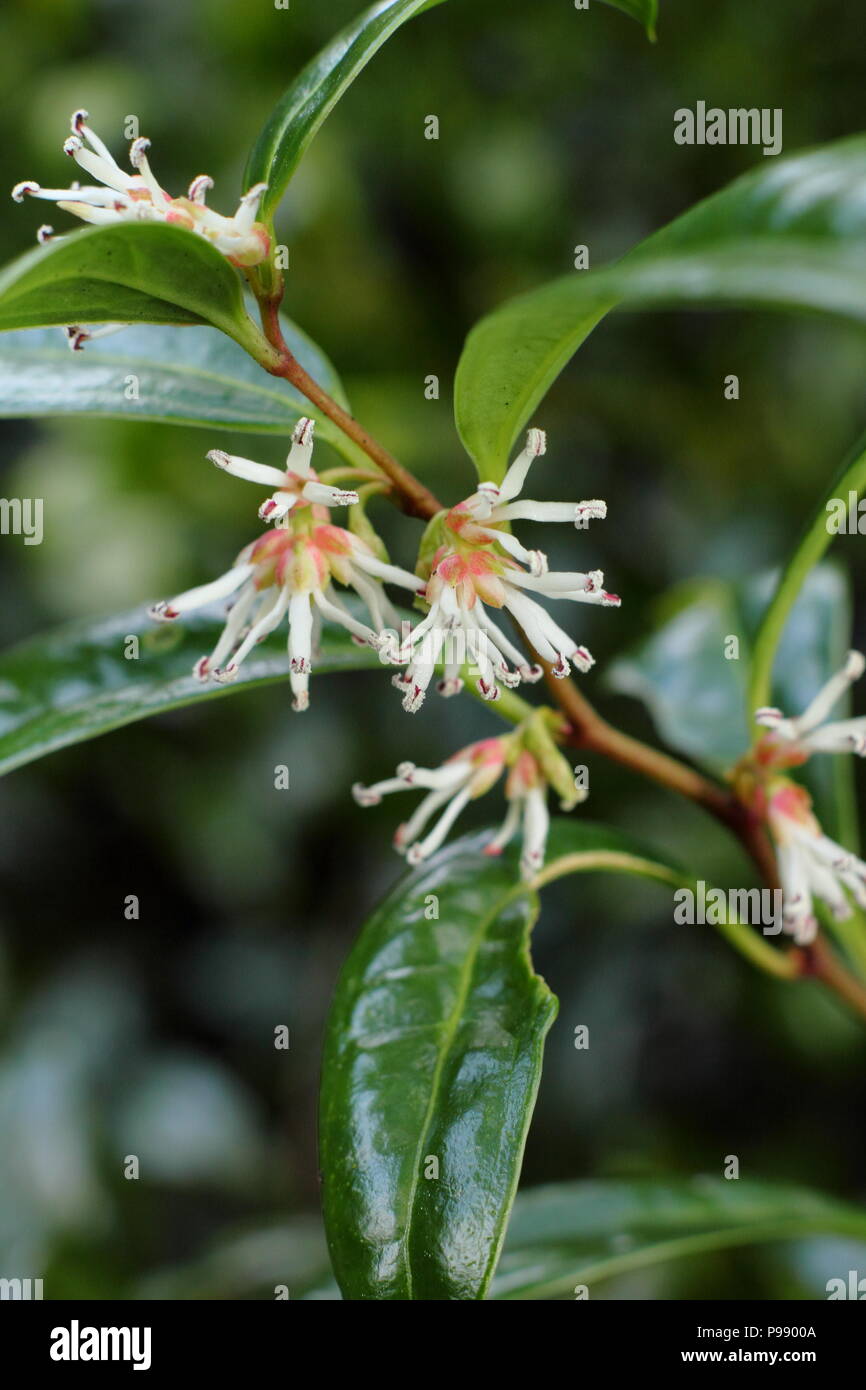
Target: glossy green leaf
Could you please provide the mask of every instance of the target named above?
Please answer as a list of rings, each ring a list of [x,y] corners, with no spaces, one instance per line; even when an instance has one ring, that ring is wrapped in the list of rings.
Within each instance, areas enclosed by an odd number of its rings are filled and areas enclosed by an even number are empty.
[[[834,564],[826,563],[811,569],[788,613],[788,620],[777,650],[771,701],[795,715],[803,711],[827,679],[842,666],[852,641],[853,608],[849,575]],[[811,793],[818,815],[828,834],[856,851],[858,840],[853,757],[827,756],[811,758],[797,773]],[[761,618],[775,588],[777,575],[761,577],[743,590],[741,602],[751,642],[755,642]],[[844,697],[835,709],[835,717],[844,718],[850,711],[851,697]]]
[[[845,525],[848,526],[851,495],[857,500],[866,487],[866,451],[862,439],[855,447],[830,489],[829,498],[821,498],[821,504],[810,521],[792,556],[768,597],[755,640],[749,691],[750,709],[754,710],[771,702],[773,669],[779,646],[794,604],[808,576],[826,553],[835,533],[831,526],[831,515],[835,516],[835,503],[841,503],[845,514]],[[854,525],[859,527],[859,516],[853,516]]]
[[[245,313],[240,275],[205,238],[169,224],[140,222],[80,230],[33,249],[0,271],[0,331],[45,326],[110,322],[190,324],[210,323],[249,348],[260,340],[259,331]]]
[[[538,909],[535,897],[519,885],[514,857],[488,858],[476,838],[460,841],[404,879],[365,924],[342,972],[329,1020],[323,1068],[320,1133],[325,1218],[333,1266],[345,1297],[355,1299],[475,1299],[483,1297],[496,1261],[517,1182],[527,1129],[539,1081],[543,1042],[556,1011],[555,999],[530,964],[527,940]],[[439,1162],[438,1178],[424,1177],[431,1157]]]
[[[379,0],[344,29],[302,71],[282,96],[251,151],[244,176],[244,188],[264,181],[269,187],[260,206],[263,220],[271,217],[308,145],[337,102],[374,55],[401,25],[422,11],[432,8],[442,0]]]
[[[757,731],[748,717],[747,680],[752,642],[776,580],[774,575],[763,575],[738,586],[706,580],[686,585],[665,603],[658,628],[637,647],[616,660],[605,675],[610,689],[639,698],[648,706],[663,742],[720,776],[746,751]],[[847,577],[834,566],[827,564],[813,568],[794,604],[778,651],[773,699],[784,710],[798,713],[842,662],[850,644],[851,608]],[[814,758],[801,772],[829,834],[851,843],[851,759]],[[739,657],[729,660],[725,654],[728,637],[739,640]]]
[[[170,626],[154,623],[143,608],[95,623],[71,626],[30,640],[0,655],[0,774],[64,747],[87,740],[143,718],[260,685],[289,680],[285,633],[276,633],[259,645],[242,667],[238,679],[230,685],[202,684],[190,674],[197,658],[212,649],[222,625],[221,610],[202,611]],[[379,666],[376,652],[356,646],[345,631],[325,626],[316,671],[320,673]],[[126,657],[129,636],[139,637],[139,658]],[[294,720],[287,687],[286,721]]]
[[[546,1186],[521,1195],[516,1202],[504,1250],[491,1291],[493,1299],[573,1299],[576,1286],[587,1285],[591,1297],[597,1285],[616,1276],[680,1258],[764,1242],[797,1239],[812,1235],[836,1235],[866,1241],[866,1214],[858,1207],[800,1187],[745,1179],[733,1182],[721,1178],[704,1176],[687,1179],[603,1181]]]
[[[455,411],[459,431],[483,478],[501,479],[515,438],[578,347],[610,309],[736,304],[825,311],[858,319],[866,318],[866,137],[858,136],[783,160],[765,158],[760,167],[697,206],[646,240],[615,266],[570,274],[513,299],[482,321],[470,333],[458,366],[455,388]]]
[[[658,626],[634,649],[617,658],[605,673],[606,684],[618,693],[630,695],[646,704],[664,743],[717,772],[725,771],[743,753],[750,739],[745,712],[745,660],[741,650],[741,660],[725,660],[725,639],[732,634],[744,641],[743,623],[732,588],[718,580],[692,582],[666,598]]]
[[[83,351],[71,353],[61,332],[55,328],[14,332],[0,336],[0,418],[81,414],[192,425],[288,436],[297,420],[305,414],[316,418],[318,436],[342,447],[344,436],[289,385],[268,375],[235,343],[214,328],[193,326],[180,333],[172,326],[142,325],[88,344]],[[329,360],[296,326],[283,319],[283,334],[296,358],[334,398],[346,405],[344,391]],[[139,390],[130,400],[127,385],[129,373],[136,375]]]
[[[487,835],[462,839],[402,880],[363,927],[338,982],[328,1027],[323,1072],[320,1126],[325,1218],[333,1266],[345,1297],[355,1299],[475,1299],[484,1297],[496,1261],[518,1178],[525,1138],[539,1081],[543,1041],[555,1013],[555,1001],[530,964],[527,940],[538,908],[532,890],[567,874],[595,871],[643,876],[669,889],[693,885],[694,879],[626,834],[576,817],[552,823],[546,867],[530,887],[519,883],[516,851],[494,860],[482,854]],[[732,924],[719,929],[750,959],[777,974],[786,974],[785,958],[748,927]],[[439,1160],[439,1178],[424,1176],[430,1157]]]
[[[649,38],[654,41],[656,37],[656,28],[658,17],[658,0],[603,0],[609,5],[620,10],[638,21],[645,29]]]

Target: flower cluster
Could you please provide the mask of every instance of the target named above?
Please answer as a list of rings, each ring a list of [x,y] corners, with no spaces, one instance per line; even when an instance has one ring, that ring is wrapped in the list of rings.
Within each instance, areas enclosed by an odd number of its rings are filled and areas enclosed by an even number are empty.
[[[214,186],[211,177],[201,174],[191,182],[187,196],[172,198],[159,184],[152,171],[147,157],[150,141],[139,137],[130,145],[129,158],[134,174],[127,173],[119,166],[106,145],[88,124],[88,112],[80,109],[72,114],[71,133],[62,148],[95,183],[83,185],[75,181],[66,189],[44,188],[34,181],[19,182],[12,191],[12,198],[21,203],[26,195],[54,202],[62,209],[91,224],[108,225],[131,221],[158,221],[181,226],[205,238],[237,266],[249,267],[260,264],[270,252],[270,238],[266,227],[255,220],[266,184],[257,184],[242,196],[236,214],[227,218],[206,207],[206,193]],[[43,225],[38,234],[40,241],[51,236],[53,228]]]
[[[472,497],[439,518],[433,555],[416,576],[384,560],[368,522],[366,538],[331,521],[331,508],[359,506],[359,494],[320,479],[312,465],[314,421],[303,418],[296,427],[284,470],[214,449],[207,457],[223,471],[270,490],[258,513],[271,527],[241,551],[233,566],[218,579],[153,606],[151,616],[168,622],[218,600],[234,599],[215,649],[196,663],[194,673],[199,680],[233,681],[253,648],[288,618],[290,675],[294,710],[308,708],[310,674],[318,627],[324,619],[345,627],[355,640],[374,649],[383,663],[409,663],[395,679],[406,692],[405,708],[417,710],[438,663],[444,666],[443,694],[459,690],[465,652],[443,654],[446,641],[457,632],[472,636],[480,692],[486,699],[498,698],[501,686],[541,675],[487,615],[487,608],[507,608],[556,675],[566,675],[570,661],[587,670],[593,659],[557,626],[532,594],[612,605],[620,601],[604,590],[600,572],[550,574],[543,554],[525,550],[506,527],[514,519],[571,520],[579,527],[606,513],[603,502],[563,503],[516,502],[531,461],[544,451],[544,435],[535,429],[500,487],[485,482]],[[499,854],[520,828],[523,839],[521,874],[531,878],[543,863],[549,823],[547,793],[553,787],[566,810],[585,798],[556,744],[561,720],[551,710],[536,710],[512,732],[467,746],[435,770],[402,763],[393,779],[352,789],[360,805],[374,805],[390,791],[423,789],[428,793],[394,839],[397,847],[415,865],[437,849],[468,802],[486,793],[504,772],[507,813],[501,828],[486,847],[487,854]],[[402,624],[384,589],[387,582],[399,586],[429,608],[415,626]],[[335,585],[354,591],[370,619],[364,622],[340,599]]]
[[[329,509],[359,503],[358,493],[321,483],[312,465],[314,421],[305,417],[295,428],[284,471],[217,450],[207,455],[218,467],[240,478],[275,489],[259,510],[259,516],[274,523],[272,528],[242,550],[232,567],[218,579],[154,606],[151,616],[168,622],[218,600],[235,596],[225,627],[211,655],[202,657],[193,670],[198,680],[232,681],[252,649],[288,617],[290,674],[294,710],[303,712],[309,705],[309,679],[317,630],[323,618],[338,624],[350,632],[354,639],[379,651],[391,642],[387,632],[399,619],[384,590],[384,582],[393,582],[414,593],[423,588],[422,580],[380,559],[365,540],[329,520]],[[361,622],[346,606],[334,588],[334,582],[354,591],[366,605],[371,625]]]
[[[783,926],[801,946],[813,940],[818,928],[814,900],[824,903],[836,920],[845,920],[853,914],[848,893],[859,906],[866,908],[866,863],[825,835],[814,813],[808,792],[783,774],[788,769],[801,765],[815,753],[854,753],[866,756],[866,717],[824,722],[835,705],[866,667],[863,655],[851,651],[842,669],[828,681],[801,715],[789,719],[776,707],[757,710],[755,721],[768,731],[758,741],[747,763],[748,775],[755,781],[746,798],[766,823],[777,849],[784,904]]]
[[[560,793],[562,809],[569,810],[587,795],[574,784],[572,774],[545,725],[545,711],[539,711],[511,733],[467,745],[436,769],[419,768],[408,762],[398,765],[395,776],[367,787],[356,783],[352,792],[360,806],[374,806],[391,792],[421,789],[427,792],[408,821],[399,827],[394,837],[394,846],[413,866],[422,862],[440,847],[467,803],[486,794],[506,770],[505,795],[508,808],[502,826],[485,847],[485,854],[498,856],[520,828],[522,832],[521,875],[530,880],[543,865],[550,818],[546,804],[549,786]],[[440,813],[431,830],[426,829],[435,814]]]
[[[574,503],[519,500],[530,466],[546,449],[545,435],[540,429],[529,430],[525,448],[508,470],[502,483],[482,482],[476,492],[432,523],[432,554],[424,566],[426,615],[402,640],[395,659],[407,668],[393,678],[403,697],[403,708],[412,713],[420,709],[437,665],[444,665],[444,675],[437,687],[442,695],[454,695],[462,686],[461,669],[469,652],[478,671],[477,690],[488,701],[500,698],[501,688],[539,679],[543,671],[529,661],[491,616],[489,610],[507,610],[536,652],[551,664],[554,676],[566,677],[571,663],[584,672],[594,663],[590,653],[565,632],[538,601],[539,597],[618,607],[620,598],[604,590],[601,571],[550,573],[544,553],[527,550],[509,531],[514,520],[570,521],[578,528],[606,515],[606,503],[597,500]]]

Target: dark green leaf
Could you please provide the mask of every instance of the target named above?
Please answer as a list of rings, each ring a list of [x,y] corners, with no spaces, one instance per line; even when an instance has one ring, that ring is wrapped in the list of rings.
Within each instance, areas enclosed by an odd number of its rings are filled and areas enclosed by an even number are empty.
[[[539,1081],[543,1040],[557,1010],[554,998],[530,965],[527,939],[537,911],[536,897],[518,884],[514,857],[485,858],[478,838],[461,841],[403,880],[363,927],[340,978],[328,1026],[323,1073],[320,1129],[326,1227],[335,1271],[345,1297],[355,1299],[482,1299],[494,1268],[517,1181],[527,1129]],[[424,1176],[430,1157],[439,1161],[439,1177]]]
[[[364,926],[339,980],[328,1028],[322,1086],[321,1135],[325,1220],[335,1272],[346,1297],[384,1299],[473,1299],[483,1297],[495,1264],[516,1183],[540,1074],[543,1040],[555,1014],[555,1000],[531,967],[527,940],[537,911],[534,895],[518,881],[516,853],[493,859],[482,854],[487,835],[461,840],[403,880]],[[572,872],[592,870],[643,875],[671,888],[692,880],[624,833],[575,818],[552,823],[547,862],[538,884]],[[428,1156],[439,1160],[439,1178],[424,1177]]]
[[[664,605],[661,625],[635,649],[615,661],[605,677],[612,690],[639,698],[648,706],[663,742],[720,775],[746,751],[758,731],[748,718],[746,682],[752,641],[777,576],[765,574],[738,586],[707,580],[685,586]],[[851,607],[847,577],[834,566],[826,564],[813,569],[793,607],[776,662],[773,700],[787,712],[798,714],[832,673],[840,667],[850,644]],[[851,759],[826,757],[811,760],[801,773],[815,800],[816,810],[828,833],[851,844]],[[732,636],[739,640],[739,657],[726,659],[726,640]]]
[[[202,236],[168,224],[140,222],[80,230],[40,246],[8,265],[0,274],[0,331],[43,326],[110,322],[191,324],[210,323],[247,347],[259,342],[260,334],[245,312],[240,277],[226,259]]]
[[[217,612],[192,614],[183,624],[159,625],[148,619],[144,608],[100,622],[74,626],[30,640],[0,656],[0,774],[59,749],[158,713],[226,695],[235,690],[289,679],[285,637],[276,634],[262,643],[243,665],[238,680],[230,685],[202,684],[190,674],[197,658],[212,649],[223,622]],[[324,628],[317,672],[360,669],[379,665],[375,652],[356,646],[342,629]],[[124,654],[129,636],[140,636],[140,656],[129,660]],[[286,717],[293,720],[287,692]]]
[[[762,1242],[830,1233],[866,1241],[866,1216],[859,1208],[802,1188],[744,1179],[735,1181],[705,1176],[683,1179],[584,1182],[545,1187],[521,1195],[516,1201],[503,1254],[490,1294],[497,1299],[553,1299],[574,1297],[575,1286],[588,1285],[590,1297],[598,1284],[617,1275],[678,1258]]]
[[[663,742],[719,773],[725,770],[742,755],[750,739],[745,710],[745,682],[748,656],[742,619],[732,588],[720,581],[707,580],[688,584],[665,601],[659,625],[637,648],[615,660],[605,675],[610,689],[640,699],[648,706]],[[739,661],[725,659],[725,640],[730,634],[738,637],[742,647]]]
[[[484,478],[501,479],[515,438],[564,366],[602,317],[615,306],[639,309],[706,304],[739,304],[817,310],[866,319],[866,262],[862,253],[866,227],[866,137],[859,136],[781,161],[771,160],[691,210],[641,244],[616,266],[585,272],[577,271],[512,300],[483,320],[470,332],[458,368],[455,389],[456,420],[462,439]]]
[[[850,580],[846,572],[830,562],[811,569],[792,608],[776,654],[772,699],[780,708],[794,715],[803,711],[830,676],[842,666],[850,646],[853,618]],[[813,797],[816,811],[828,835],[855,851],[857,847],[857,818],[854,788],[854,757],[825,755],[813,757],[798,772],[798,779],[805,783]],[[750,642],[754,641],[762,615],[771,596],[777,575],[759,577],[742,591],[742,604]],[[844,718],[850,711],[850,698],[846,697],[836,707],[833,717]]]
[[[261,217],[265,220],[271,217],[303,154],[327,116],[351,84],[378,50],[402,24],[417,14],[438,4],[442,0],[380,0],[349,25],[305,67],[281,98],[260,135],[250,155],[244,177],[245,189],[259,182],[267,182],[268,188],[261,205]]]
[[[82,414],[152,420],[288,436],[301,415],[315,416],[318,436],[342,446],[343,435],[290,386],[268,375],[235,343],[213,328],[192,327],[180,332],[171,326],[134,326],[118,334],[94,341],[80,352],[71,353],[58,329],[31,330],[0,336],[0,417]],[[283,319],[283,334],[296,358],[331,395],[345,404],[343,389],[330,362],[297,327]],[[130,400],[126,381],[131,372],[138,379],[136,398]]]

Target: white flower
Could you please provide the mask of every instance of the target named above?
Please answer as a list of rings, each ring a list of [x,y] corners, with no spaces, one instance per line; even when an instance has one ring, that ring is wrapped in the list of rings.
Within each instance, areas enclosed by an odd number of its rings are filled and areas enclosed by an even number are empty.
[[[853,915],[846,889],[861,907],[866,907],[866,864],[825,835],[812,810],[812,801],[806,789],[778,773],[783,769],[799,766],[815,753],[854,753],[866,756],[866,717],[825,722],[832,709],[863,672],[866,664],[860,652],[849,651],[844,666],[829,679],[800,716],[787,718],[780,709],[767,707],[757,710],[754,720],[766,730],[742,765],[747,802],[766,821],[777,849],[783,896],[783,927],[803,946],[814,940],[818,927],[813,901],[823,901],[836,920],[844,920]]]
[[[350,632],[355,640],[382,653],[392,642],[387,631],[400,621],[385,592],[384,583],[393,582],[415,593],[424,586],[422,580],[378,558],[366,541],[328,520],[327,508],[357,501],[357,494],[322,485],[311,466],[313,422],[305,418],[296,426],[285,472],[215,450],[208,456],[222,468],[240,477],[279,489],[259,512],[276,520],[276,525],[243,550],[231,568],[219,578],[152,607],[151,617],[169,622],[213,602],[234,596],[227,622],[213,652],[197,662],[193,673],[201,680],[232,681],[248,654],[288,616],[290,677],[296,711],[306,710],[313,650],[322,618],[335,622]],[[334,590],[334,581],[354,590],[366,605],[373,627],[356,619]]]
[[[397,768],[396,776],[367,787],[356,783],[352,792],[359,805],[367,807],[378,804],[383,796],[394,792],[421,788],[428,791],[409,820],[398,828],[394,838],[395,848],[415,866],[437,851],[467,803],[488,793],[507,767],[505,794],[509,807],[500,829],[484,848],[485,855],[499,855],[518,830],[522,830],[521,876],[531,879],[543,865],[550,820],[547,804],[548,787],[553,786],[563,795],[562,808],[569,809],[586,796],[567,781],[568,771],[563,759],[561,769],[549,761],[559,757],[553,745],[538,756],[524,745],[539,729],[534,719],[534,730],[527,724],[506,735],[485,739],[465,747],[436,769],[419,768],[407,761]],[[438,813],[438,818],[425,836],[429,821]]]
[[[277,522],[285,518],[294,507],[312,504],[331,508],[359,503],[357,491],[337,488],[320,482],[312,465],[314,422],[311,418],[302,418],[295,427],[292,436],[292,444],[287,457],[285,471],[219,450],[212,450],[206,457],[218,467],[234,476],[277,490],[259,509],[259,515],[262,520]]]
[[[783,899],[783,925],[799,945],[808,945],[814,938],[819,927],[813,904],[815,898],[824,902],[836,920],[842,921],[852,917],[852,908],[843,890],[848,890],[860,907],[866,908],[866,864],[825,835],[811,810],[811,800],[805,789],[784,778],[776,778],[767,789],[767,820],[777,848]]]
[[[790,760],[801,761],[815,752],[853,752],[860,756],[866,756],[866,717],[823,723],[826,717],[852,684],[859,679],[866,667],[866,659],[858,651],[850,651],[844,666],[825,684],[802,714],[795,718],[786,718],[779,709],[766,707],[756,711],[755,722],[770,730],[783,751],[790,755]]]
[[[485,794],[499,778],[506,764],[507,743],[505,737],[494,737],[467,746],[436,769],[419,768],[408,762],[400,763],[395,777],[366,787],[356,783],[352,792],[358,804],[366,807],[378,804],[383,796],[396,791],[419,788],[427,789],[428,793],[409,820],[398,828],[394,840],[395,848],[406,856],[409,863],[415,865],[431,855],[440,847],[457,818],[469,801]],[[431,818],[437,811],[443,811],[434,827],[423,839],[419,839]]]
[[[131,142],[129,158],[134,174],[127,173],[119,166],[105,144],[88,125],[88,112],[78,109],[71,119],[72,135],[64,142],[63,150],[97,183],[83,186],[75,182],[65,189],[47,189],[32,181],[19,182],[12,191],[12,198],[20,203],[26,195],[56,202],[60,208],[92,224],[107,225],[131,221],[157,221],[182,226],[208,240],[237,266],[253,266],[262,262],[270,251],[270,238],[266,228],[255,219],[266,184],[257,184],[242,196],[237,212],[231,217],[222,216],[206,206],[206,196],[214,181],[202,174],[192,181],[186,197],[172,198],[158,183],[146,158],[150,142],[142,137]],[[41,242],[51,236],[52,228],[41,227],[38,235]]]
[[[492,619],[487,609],[507,609],[540,656],[552,665],[554,676],[567,677],[572,662],[581,672],[590,669],[594,658],[557,624],[535,596],[618,607],[620,598],[604,590],[601,571],[549,573],[546,558],[540,551],[528,551],[503,527],[514,520],[571,521],[579,528],[607,514],[604,502],[556,503],[517,501],[532,461],[546,450],[544,432],[533,428],[528,434],[526,447],[510,467],[502,484],[482,483],[476,493],[452,509],[440,523],[444,539],[433,558],[425,595],[430,610],[405,639],[399,655],[408,668],[394,677],[394,685],[404,693],[403,707],[411,713],[420,708],[438,662],[444,661],[445,675],[438,687],[441,694],[452,695],[461,688],[460,670],[469,653],[478,670],[478,691],[489,700],[499,699],[502,685],[513,686],[524,680],[537,680],[542,674]]]

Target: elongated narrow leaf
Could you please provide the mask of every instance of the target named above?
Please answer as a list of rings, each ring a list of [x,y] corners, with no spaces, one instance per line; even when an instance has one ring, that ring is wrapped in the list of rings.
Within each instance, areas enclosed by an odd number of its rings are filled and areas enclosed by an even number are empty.
[[[556,1012],[555,1000],[529,963],[528,936],[538,908],[534,896],[520,887],[513,857],[484,858],[478,838],[458,843],[401,882],[363,928],[340,978],[329,1022],[323,1071],[320,1129],[326,1227],[335,1271],[345,1297],[355,1299],[475,1299],[483,1297],[495,1263],[517,1182],[527,1129],[539,1081],[543,1040]]]
[[[43,326],[110,322],[191,324],[210,323],[243,344],[250,344],[259,334],[245,312],[239,275],[223,256],[202,237],[173,225],[141,222],[80,230],[35,248],[0,271],[0,327],[2,331]]]
[[[289,670],[285,639],[276,634],[261,644],[243,665],[238,680],[229,685],[202,684],[190,674],[197,658],[211,650],[222,627],[222,612],[201,612],[172,627],[153,624],[143,608],[93,624],[73,626],[45,636],[36,637],[0,656],[0,774],[64,747],[87,740],[143,718],[240,690],[288,679]],[[324,628],[316,672],[359,669],[379,665],[374,651],[356,646],[342,629]],[[139,658],[130,657],[129,637],[139,637]],[[287,694],[287,721],[292,718]]]
[[[191,327],[181,332],[170,326],[142,325],[93,342],[82,351],[71,353],[58,329],[29,330],[0,335],[0,418],[81,414],[185,424],[288,436],[302,414],[316,417],[318,436],[342,445],[340,432],[287,384],[267,375],[238,345],[212,327]],[[344,392],[334,370],[324,355],[298,328],[283,319],[283,334],[296,358],[330,394],[345,404]],[[127,389],[129,374],[136,376],[138,388],[134,394]]]
[[[651,40],[655,40],[658,15],[658,0],[603,0],[609,5],[622,11],[642,24]]]
[[[736,1182],[705,1176],[688,1179],[601,1181],[547,1186],[521,1195],[516,1202],[503,1254],[490,1294],[495,1299],[543,1299],[574,1298],[577,1286],[587,1286],[591,1298],[596,1287],[613,1277],[676,1259],[755,1243],[831,1234],[866,1241],[866,1213],[857,1207],[800,1187],[743,1179]]]
[[[866,318],[866,260],[862,254],[866,225],[866,137],[858,136],[782,161],[771,160],[680,217],[641,244],[616,266],[585,272],[576,271],[508,302],[471,330],[458,366],[455,390],[456,419],[461,436],[483,478],[501,479],[514,439],[570,358],[603,316],[615,306],[639,309],[707,304],[736,304],[819,310],[860,319]]]
[[[482,852],[487,835],[462,839],[402,881],[363,927],[339,981],[328,1027],[323,1074],[320,1128],[325,1220],[334,1268],[345,1297],[361,1299],[473,1299],[485,1296],[513,1198],[540,1073],[543,1041],[555,1013],[555,1001],[530,965],[527,940],[536,912],[535,898],[519,880],[515,853],[492,859]],[[569,873],[596,871],[642,875],[670,888],[690,881],[682,871],[623,833],[576,818],[553,822],[548,845],[548,862],[538,884]]]
[[[776,579],[767,573],[738,586],[712,580],[688,585],[658,628],[634,650],[621,656],[608,670],[605,681],[613,690],[639,698],[648,706],[663,741],[718,775],[729,769],[749,747],[758,731],[751,723],[748,710],[747,680],[752,642]],[[848,579],[837,567],[827,564],[813,568],[790,612],[788,625],[777,654],[773,700],[791,714],[799,713],[842,662],[850,644],[851,608]],[[801,771],[827,832],[853,846],[851,760],[826,757],[811,760]],[[729,644],[732,637],[739,642],[737,656]]]
[[[260,135],[250,155],[244,177],[245,189],[259,182],[267,182],[268,188],[261,205],[261,217],[266,218],[272,215],[307,146],[340,98],[378,50],[400,26],[417,14],[438,4],[442,0],[380,0],[349,25],[305,67],[281,98]]]

